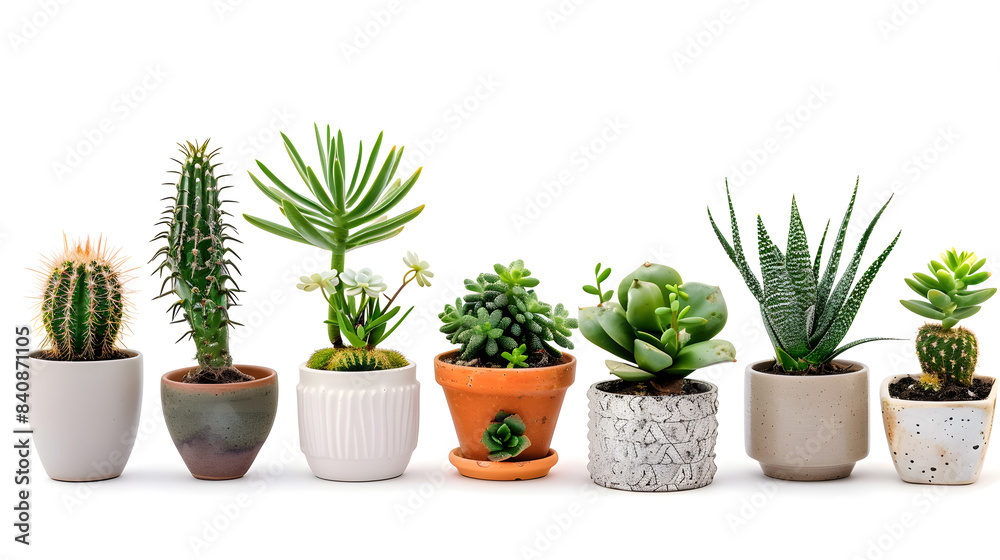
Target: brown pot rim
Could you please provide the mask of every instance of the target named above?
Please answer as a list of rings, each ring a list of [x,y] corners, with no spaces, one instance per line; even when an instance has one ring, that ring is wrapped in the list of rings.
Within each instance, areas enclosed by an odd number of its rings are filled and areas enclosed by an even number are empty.
[[[435,364],[442,363],[454,368],[475,371],[495,371],[503,370],[507,372],[512,372],[530,374],[563,367],[570,366],[575,367],[577,360],[573,355],[567,352],[561,352],[562,356],[559,363],[541,367],[517,368],[499,368],[475,366],[466,366],[445,362],[444,363],[443,358],[452,356],[459,353],[460,349],[454,349],[437,354],[434,359]]]
[[[755,374],[775,376],[776,377],[786,377],[796,379],[816,379],[835,378],[843,376],[854,375],[860,374],[869,370],[867,364],[853,360],[839,359],[832,360],[832,362],[860,366],[861,369],[855,371],[825,374],[821,375],[787,375],[761,371],[756,367],[764,363],[776,361],[774,358],[768,358],[750,363],[747,367]]]
[[[277,373],[274,369],[263,366],[244,364],[232,364],[241,371],[256,378],[252,381],[234,383],[214,384],[184,383],[179,380],[186,374],[198,366],[189,366],[171,371],[161,376],[161,384],[177,390],[185,390],[193,392],[218,392],[222,387],[226,390],[234,390],[258,388],[276,382]]]

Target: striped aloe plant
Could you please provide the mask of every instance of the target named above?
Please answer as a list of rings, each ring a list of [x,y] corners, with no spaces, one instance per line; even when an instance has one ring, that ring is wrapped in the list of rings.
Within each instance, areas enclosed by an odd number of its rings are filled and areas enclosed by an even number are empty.
[[[866,342],[889,339],[882,337],[871,337],[840,345],[855,317],[862,301],[876,274],[898,240],[899,234],[867,269],[853,288],[854,279],[870,234],[889,202],[882,206],[864,232],[853,256],[840,279],[836,279],[847,229],[857,194],[857,184],[842,222],[824,271],[820,274],[822,253],[830,222],[828,221],[814,259],[810,254],[805,230],[793,196],[787,247],[784,255],[772,241],[759,215],[757,221],[759,255],[762,277],[760,282],[748,265],[743,250],[733,204],[727,187],[733,242],[729,243],[716,224],[709,209],[709,219],[721,244],[742,275],[748,287],[759,303],[764,324],[775,350],[777,363],[785,372],[807,372],[829,362],[846,350]]]

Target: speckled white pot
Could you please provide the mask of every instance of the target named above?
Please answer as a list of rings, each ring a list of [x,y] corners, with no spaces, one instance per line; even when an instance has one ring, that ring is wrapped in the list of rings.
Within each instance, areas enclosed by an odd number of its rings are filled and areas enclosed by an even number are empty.
[[[678,491],[700,488],[711,483],[716,472],[714,448],[717,436],[718,389],[716,385],[702,381],[691,380],[701,392],[687,395],[667,396],[640,396],[615,393],[614,388],[626,382],[614,380],[594,383],[588,391],[590,413],[588,470],[594,483],[613,489],[648,492]]]
[[[903,481],[921,484],[962,485],[976,482],[982,469],[989,441],[999,384],[995,383],[987,399],[974,401],[917,401],[892,398],[889,393],[889,385],[909,375],[898,375],[885,378],[880,389],[882,413],[888,444],[897,472]],[[992,377],[974,376],[979,379],[996,381]]]
[[[406,468],[417,443],[419,423],[419,384],[414,363],[398,369],[368,372],[341,372],[310,369],[304,363],[300,365],[300,380],[297,391],[300,446],[313,473],[320,478],[337,481],[376,481],[400,476]]]
[[[798,481],[832,480],[849,476],[857,462],[867,456],[869,450],[868,387],[868,368],[864,364],[843,360],[837,362],[861,366],[857,372],[818,376],[780,375],[760,372],[755,369],[769,360],[752,363],[745,370],[745,446],[748,455],[759,462],[764,474],[773,478]]]

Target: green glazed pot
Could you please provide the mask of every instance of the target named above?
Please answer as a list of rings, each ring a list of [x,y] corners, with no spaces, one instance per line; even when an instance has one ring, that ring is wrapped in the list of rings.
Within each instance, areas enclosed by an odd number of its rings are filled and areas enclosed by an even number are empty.
[[[237,369],[253,377],[253,381],[223,384],[193,384],[180,381],[192,367],[178,369],[161,376],[161,396],[164,418],[173,441],[190,472],[196,478],[210,480],[223,480],[239,478],[246,474],[271,430],[276,412],[278,397],[277,373],[269,368],[246,365],[234,365]]]

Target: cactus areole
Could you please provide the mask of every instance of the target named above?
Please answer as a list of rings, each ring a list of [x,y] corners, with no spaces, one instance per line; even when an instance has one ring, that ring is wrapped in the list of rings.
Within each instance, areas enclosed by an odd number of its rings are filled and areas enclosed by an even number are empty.
[[[182,380],[193,383],[222,383],[248,381],[254,379],[234,368],[229,349],[229,326],[236,324],[229,318],[229,306],[235,304],[238,290],[229,269],[237,270],[230,257],[236,255],[226,243],[239,241],[230,235],[236,230],[224,220],[228,213],[221,209],[220,192],[228,187],[219,187],[214,169],[221,164],[211,162],[218,150],[208,151],[207,142],[179,145],[184,160],[175,160],[181,167],[176,184],[176,196],[165,199],[172,202],[164,213],[164,217],[158,224],[168,228],[154,238],[166,240],[166,246],[159,249],[153,258],[163,258],[156,272],[168,272],[159,297],[176,297],[169,309],[174,322],[187,322],[190,328],[181,338],[188,336],[195,342],[198,366],[190,371]],[[179,312],[184,316],[181,320],[175,320]]]

